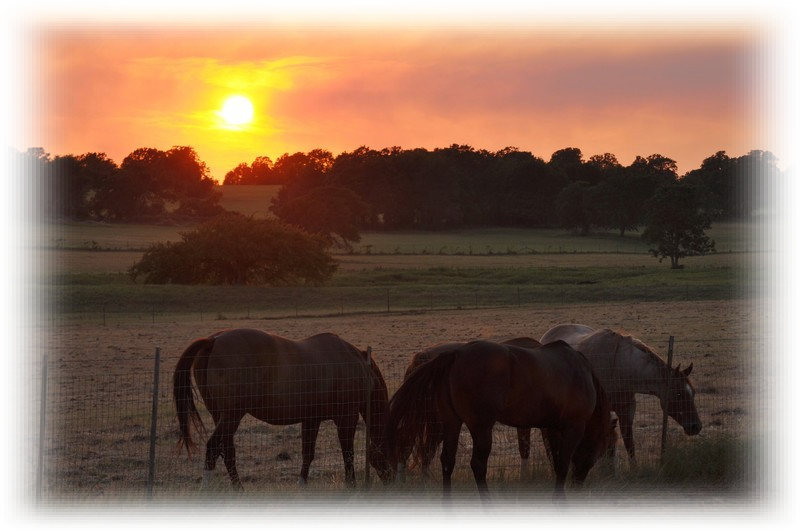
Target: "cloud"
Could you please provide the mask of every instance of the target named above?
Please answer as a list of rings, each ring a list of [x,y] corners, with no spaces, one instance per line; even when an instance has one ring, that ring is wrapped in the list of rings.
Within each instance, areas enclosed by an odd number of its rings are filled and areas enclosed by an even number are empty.
[[[193,145],[201,154],[206,150],[222,153],[210,143],[240,144],[243,152],[272,156],[321,147],[337,152],[365,145],[380,148],[393,145],[434,148],[460,142],[491,150],[513,145],[547,158],[547,150],[573,145],[589,152],[614,152],[621,159],[649,145],[687,167],[699,163],[697,149],[735,151],[743,140],[739,134],[752,117],[746,114],[751,61],[759,36],[743,32],[664,34],[540,30],[415,30],[367,31],[251,28],[218,30],[211,27],[194,30],[72,31],[50,36],[44,46],[47,68],[39,74],[39,83],[58,89],[45,105],[46,125],[42,138],[52,152],[96,150],[113,143],[126,153],[157,138],[168,144]],[[222,137],[214,132],[213,113],[231,91],[247,93],[257,108],[262,122],[247,135]],[[690,155],[680,138],[690,138],[695,149]],[[208,163],[231,167],[242,160]]]

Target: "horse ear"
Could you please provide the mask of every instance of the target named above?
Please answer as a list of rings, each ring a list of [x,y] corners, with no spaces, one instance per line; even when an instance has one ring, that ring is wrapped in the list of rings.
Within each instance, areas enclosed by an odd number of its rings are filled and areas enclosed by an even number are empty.
[[[682,370],[683,375],[688,377],[691,372],[693,367],[693,363],[689,363],[691,364],[683,371]]]
[[[618,424],[618,418],[616,417],[612,419],[611,420],[611,429],[613,430],[617,428]]]
[[[681,368],[681,364],[679,363],[675,369],[676,372],[680,373],[681,371],[680,366]]]

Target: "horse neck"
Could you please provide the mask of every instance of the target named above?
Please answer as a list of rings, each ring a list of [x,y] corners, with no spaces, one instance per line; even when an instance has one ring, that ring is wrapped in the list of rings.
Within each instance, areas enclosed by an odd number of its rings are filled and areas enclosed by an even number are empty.
[[[665,389],[664,384],[668,371],[666,363],[659,357],[653,353],[641,349],[633,345],[635,354],[634,366],[636,367],[634,379],[635,382],[636,392],[656,396],[663,401]]]

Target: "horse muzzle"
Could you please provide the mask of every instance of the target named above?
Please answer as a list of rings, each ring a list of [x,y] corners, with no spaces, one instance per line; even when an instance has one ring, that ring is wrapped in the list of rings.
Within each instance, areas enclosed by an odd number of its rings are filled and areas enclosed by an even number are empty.
[[[699,434],[702,428],[702,422],[698,421],[686,425],[684,428],[685,434],[691,436]]]

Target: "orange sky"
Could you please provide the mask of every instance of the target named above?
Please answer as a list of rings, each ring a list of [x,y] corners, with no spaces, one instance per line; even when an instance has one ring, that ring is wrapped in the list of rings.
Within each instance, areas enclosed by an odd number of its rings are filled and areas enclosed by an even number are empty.
[[[34,127],[16,139],[18,150],[39,145],[53,155],[104,152],[118,163],[135,148],[192,145],[218,181],[237,164],[265,154],[275,161],[281,154],[323,148],[337,155],[364,145],[377,149],[393,146],[431,149],[457,143],[493,151],[512,145],[548,160],[554,151],[567,147],[580,147],[585,157],[610,151],[626,166],[637,156],[658,153],[677,160],[680,174],[698,167],[702,160],[721,149],[736,157],[761,146],[754,90],[757,85],[761,35],[740,25],[635,32],[630,25],[599,31],[583,27],[494,24],[480,29],[476,24],[445,27],[398,25],[369,29],[339,25],[237,25],[142,26],[106,24],[42,24],[35,29],[32,54],[37,61],[29,84],[31,100],[36,106]],[[222,127],[216,114],[226,96],[236,93],[247,95],[255,105],[256,121],[240,131]]]

